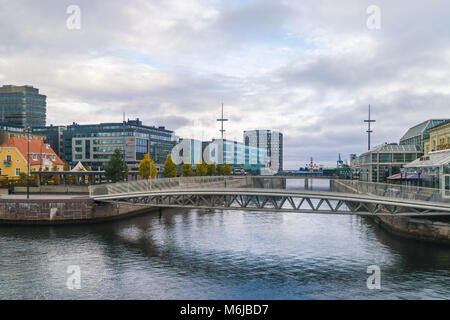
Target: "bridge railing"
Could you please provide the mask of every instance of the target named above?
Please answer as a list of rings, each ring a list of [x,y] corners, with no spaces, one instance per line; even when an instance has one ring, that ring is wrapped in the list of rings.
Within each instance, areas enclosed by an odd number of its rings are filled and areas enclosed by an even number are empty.
[[[158,190],[166,190],[178,188],[180,189],[187,188],[228,187],[245,186],[245,177],[227,176],[202,176],[200,177],[183,177],[169,178],[149,179],[134,181],[113,183],[89,186],[89,191],[90,197],[101,196],[121,195],[133,193],[143,193]]]
[[[450,202],[450,199],[443,198],[441,189],[410,186],[382,183],[366,182],[355,180],[339,180],[337,183],[343,184],[351,187],[361,193],[369,194],[391,198],[413,200],[419,200],[437,202]]]

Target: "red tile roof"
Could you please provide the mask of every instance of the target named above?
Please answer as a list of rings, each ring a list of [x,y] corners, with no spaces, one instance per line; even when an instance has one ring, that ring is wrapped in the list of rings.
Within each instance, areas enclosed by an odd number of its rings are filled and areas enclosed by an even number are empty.
[[[30,165],[39,165],[43,164],[43,160],[40,154],[45,154],[44,158],[50,161],[54,165],[64,165],[64,163],[49,145],[44,144],[42,140],[35,139],[31,139],[29,144],[30,160]],[[28,144],[27,139],[14,137],[10,139],[0,146],[1,147],[15,147],[22,155],[27,160]],[[37,160],[33,160],[32,157],[33,154],[37,154]],[[55,156],[55,160],[52,160],[48,154],[51,154]]]

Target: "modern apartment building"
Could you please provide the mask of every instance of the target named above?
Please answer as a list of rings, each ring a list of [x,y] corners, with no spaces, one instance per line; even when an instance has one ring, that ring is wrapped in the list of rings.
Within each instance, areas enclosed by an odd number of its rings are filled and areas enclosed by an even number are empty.
[[[23,127],[28,126],[34,127],[35,126],[45,126],[46,122],[46,96],[39,93],[39,89],[29,86],[23,86],[5,85],[0,88],[0,121],[5,122],[11,125],[19,126]]]
[[[102,169],[107,163],[117,147],[120,150],[124,159],[131,170],[137,169],[140,161],[147,152],[157,165],[162,165],[175,144],[173,132],[162,127],[149,126],[143,125],[141,121],[137,118],[136,120],[130,120],[119,123],[106,123],[81,125],[76,123],[69,125],[63,133],[64,147],[64,159],[71,165],[76,165],[79,161],[86,167],[90,166],[94,169]]]
[[[248,130],[244,132],[244,145],[258,148],[266,150],[267,154],[266,154],[268,161],[267,165],[265,169],[261,171],[261,174],[272,175],[282,171],[283,169],[283,134],[278,131],[272,130]],[[260,159],[257,160],[260,162]]]

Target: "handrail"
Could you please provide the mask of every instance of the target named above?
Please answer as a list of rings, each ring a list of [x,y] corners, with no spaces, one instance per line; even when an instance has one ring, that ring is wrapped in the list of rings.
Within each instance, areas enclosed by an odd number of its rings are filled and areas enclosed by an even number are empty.
[[[354,188],[359,192],[363,193],[376,195],[391,198],[415,200],[420,200],[436,202],[450,202],[450,199],[443,198],[441,189],[437,188],[431,188],[393,184],[379,183],[368,182],[353,180],[340,180],[339,183],[345,184]]]
[[[95,185],[89,186],[89,193],[90,197],[108,195],[120,195],[130,193],[138,193],[156,190],[163,190],[176,188],[205,187],[211,186],[213,184],[222,183],[227,187],[227,181],[233,180],[242,181],[246,177],[224,176],[203,176],[199,177],[196,176],[192,177],[161,178],[157,179],[146,179],[142,180]]]

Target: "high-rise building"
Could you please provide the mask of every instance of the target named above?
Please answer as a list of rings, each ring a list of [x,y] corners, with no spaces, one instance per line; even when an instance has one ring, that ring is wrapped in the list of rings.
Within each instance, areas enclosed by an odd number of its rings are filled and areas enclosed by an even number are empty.
[[[130,120],[119,123],[106,123],[81,125],[76,123],[69,125],[63,133],[64,147],[64,158],[70,165],[74,165],[80,162],[85,166],[90,166],[94,169],[101,169],[108,163],[111,156],[117,148],[121,151],[124,159],[130,169],[137,169],[140,162],[146,153],[150,153],[150,158],[154,160],[157,165],[162,165],[175,144],[173,131],[167,130],[163,127],[147,126],[143,125],[139,118],[135,120]]]
[[[262,149],[266,149],[268,162],[265,169],[261,170],[261,174],[265,174],[269,175],[276,174],[283,170],[283,134],[278,131],[272,130],[249,130],[244,132],[244,146],[250,146]]]
[[[5,85],[0,88],[0,121],[5,122],[11,125],[16,125],[24,127],[29,126],[33,127],[38,126],[45,126],[46,122],[46,96],[39,93],[39,89],[29,86],[23,86]]]

